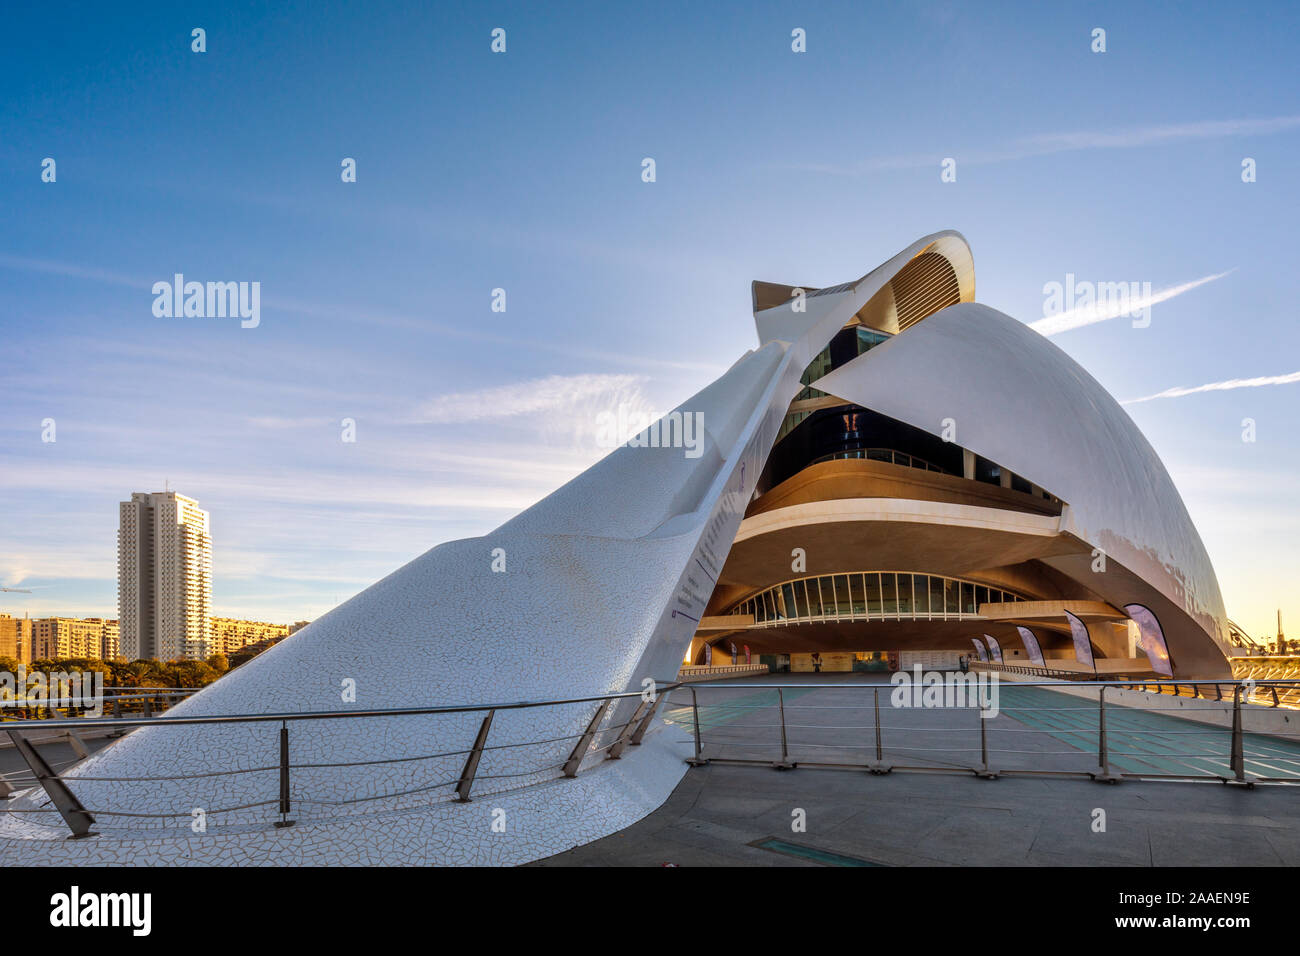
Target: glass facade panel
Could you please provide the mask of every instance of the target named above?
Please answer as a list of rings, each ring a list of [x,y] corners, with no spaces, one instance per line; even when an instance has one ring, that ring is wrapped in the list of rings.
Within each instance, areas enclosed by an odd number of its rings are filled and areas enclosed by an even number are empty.
[[[805,581],[807,589],[810,615],[817,618],[823,614],[818,579],[812,578]]]
[[[927,615],[929,611],[929,603],[928,580],[925,575],[911,575],[912,601],[911,614],[916,615]]]
[[[894,615],[899,612],[899,606],[897,584],[897,576],[893,573],[887,572],[881,574],[882,582],[882,590],[883,610],[884,614]]]
[[[861,572],[802,579],[778,585],[736,604],[729,613],[753,616],[756,625],[814,618],[878,618],[884,616],[939,618],[978,613],[980,605],[1021,602],[1026,599],[1013,593],[937,575],[887,572]]]
[[[856,616],[864,616],[866,612],[866,601],[864,585],[864,574],[850,574],[849,579],[852,613]]]
[[[794,594],[793,584],[788,583],[781,586],[783,604],[787,618],[793,619],[798,616]]]
[[[837,605],[837,612],[839,616],[852,616],[852,610],[851,597],[849,587],[849,580],[847,575],[835,575],[834,582]]]
[[[865,577],[867,606],[867,611],[870,616],[879,616],[882,612],[882,599],[880,577],[879,573],[867,573]]]

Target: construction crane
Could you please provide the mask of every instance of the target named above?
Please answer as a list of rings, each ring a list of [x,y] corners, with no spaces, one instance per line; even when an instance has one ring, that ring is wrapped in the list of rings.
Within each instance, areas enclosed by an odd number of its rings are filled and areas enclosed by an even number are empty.
[[[0,592],[28,593],[32,593],[32,591],[28,589],[11,588],[5,587],[0,587]]]

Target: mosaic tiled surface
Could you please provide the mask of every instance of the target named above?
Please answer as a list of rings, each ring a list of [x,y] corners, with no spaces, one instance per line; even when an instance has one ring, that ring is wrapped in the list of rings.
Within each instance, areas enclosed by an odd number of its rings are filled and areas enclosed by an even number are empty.
[[[280,829],[265,825],[207,834],[161,835],[155,832],[114,830],[89,839],[69,840],[62,829],[16,822],[12,814],[0,821],[0,865],[306,865],[516,865],[559,853],[629,826],[664,802],[688,767],[683,760],[691,751],[691,737],[666,724],[649,733],[640,747],[630,748],[622,760],[601,762],[572,779],[557,779],[523,790],[476,798],[469,804],[449,803],[419,809],[374,812],[341,820],[310,822],[301,818],[291,827]]]

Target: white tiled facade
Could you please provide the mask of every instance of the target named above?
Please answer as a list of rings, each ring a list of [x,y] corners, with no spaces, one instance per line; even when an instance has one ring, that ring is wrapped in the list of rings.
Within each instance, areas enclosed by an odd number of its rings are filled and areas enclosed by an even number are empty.
[[[118,543],[118,592],[121,654],[128,659],[155,658],[165,661],[176,659],[204,659],[212,653],[210,632],[212,552],[208,515],[195,500],[173,492],[133,493],[130,500],[121,503]]]

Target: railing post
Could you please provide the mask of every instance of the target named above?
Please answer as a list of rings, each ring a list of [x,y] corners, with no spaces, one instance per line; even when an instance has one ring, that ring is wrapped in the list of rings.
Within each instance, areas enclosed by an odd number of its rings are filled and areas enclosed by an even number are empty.
[[[687,760],[687,763],[693,766],[707,766],[708,760],[702,757],[701,735],[699,717],[698,698],[695,687],[688,687],[692,695],[692,710],[694,730],[694,757]]]
[[[795,765],[789,760],[787,735],[783,696],[783,690],[778,687],[778,700],[781,734],[781,759],[772,763],[774,769],[782,770],[793,769]]]
[[[616,760],[621,758],[621,754],[628,744],[631,736],[637,727],[646,708],[650,706],[650,700],[643,698],[638,704],[635,710],[622,729],[614,743],[609,749],[606,756],[607,759]]]
[[[893,767],[883,761],[882,732],[880,721],[879,696],[879,688],[873,688],[873,699],[876,760],[868,765],[868,771],[874,775],[888,774]]]
[[[146,718],[152,718],[152,698],[147,695],[143,697],[143,716]]]
[[[1224,781],[1236,785],[1243,785],[1253,789],[1253,782],[1246,779],[1244,771],[1244,746],[1242,720],[1242,686],[1238,684],[1234,692],[1230,766],[1234,775],[1232,781]]]
[[[563,767],[563,774],[567,777],[576,777],[581,763],[585,756],[588,749],[609,706],[610,702],[608,698],[602,702],[583,735],[580,739]]]
[[[112,717],[115,719],[120,719],[121,715],[121,704],[120,697],[114,694],[112,712]]]
[[[1109,768],[1108,739],[1106,726],[1105,705],[1104,696],[1106,689],[1104,685],[1099,687],[1099,707],[1098,718],[1099,722],[1098,737],[1098,749],[1099,771],[1091,775],[1095,781],[1113,784],[1118,782],[1122,779],[1122,775],[1113,774]]]
[[[98,835],[90,832],[90,826],[95,822],[93,817],[82,805],[63,780],[58,777],[39,753],[20,731],[6,731],[37,780],[49,796],[75,839]]]
[[[285,828],[293,825],[295,821],[287,819],[290,809],[289,747],[289,736],[286,722],[282,722],[279,737],[280,750],[279,769],[279,811],[282,818],[274,824],[276,828]]]
[[[490,710],[483,720],[479,729],[472,749],[464,767],[457,788],[457,802],[465,803],[470,802],[470,792],[496,710]]]
[[[999,774],[991,769],[988,758],[987,737],[987,720],[984,716],[982,707],[977,707],[977,714],[979,719],[981,740],[981,766],[975,770],[975,775],[982,779],[998,779]]]
[[[79,736],[73,731],[69,730],[65,734],[67,741],[72,749],[79,759],[87,759],[90,755],[89,750]]]
[[[650,725],[663,694],[656,693],[649,709],[638,726],[637,726],[630,739],[630,744],[634,746],[639,746]]]
[[[1270,686],[1272,697],[1273,707],[1277,707],[1280,706],[1277,691],[1276,684]]]

